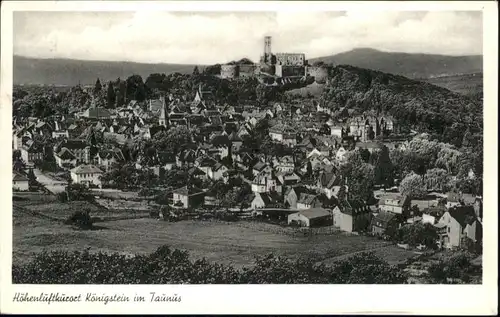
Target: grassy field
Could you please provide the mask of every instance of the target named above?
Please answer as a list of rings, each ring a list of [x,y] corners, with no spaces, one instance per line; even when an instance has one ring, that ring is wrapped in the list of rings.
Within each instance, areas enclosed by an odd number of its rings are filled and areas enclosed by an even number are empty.
[[[293,89],[286,92],[286,94],[293,96],[298,96],[305,97],[309,94],[315,97],[319,97],[323,93],[325,85],[321,84],[314,83],[305,87]]]
[[[384,257],[399,256],[400,250],[386,242],[363,236],[351,236],[339,232],[331,235],[295,236],[279,234],[255,228],[215,221],[185,221],[173,223],[151,219],[137,219],[119,220],[99,223],[100,230],[83,231],[75,230],[68,226],[14,210],[13,233],[13,261],[18,262],[28,261],[34,254],[43,250],[61,249],[70,251],[90,248],[91,251],[118,252],[125,254],[149,253],[166,244],[176,248],[188,250],[193,258],[202,258],[241,267],[252,263],[255,256],[273,253],[294,258],[305,257],[314,259],[319,262],[329,262],[342,257],[368,250],[384,251]],[[58,210],[55,204],[46,204],[36,207],[40,210],[52,209],[53,215],[66,213],[64,204]],[[73,208],[78,208],[75,201]]]

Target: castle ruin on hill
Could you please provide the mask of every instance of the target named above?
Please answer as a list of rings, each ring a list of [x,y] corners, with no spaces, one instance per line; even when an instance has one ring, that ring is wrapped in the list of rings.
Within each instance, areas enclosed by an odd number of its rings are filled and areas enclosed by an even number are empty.
[[[259,63],[230,63],[221,65],[221,78],[232,79],[246,77],[256,77],[265,83],[276,84],[284,84],[292,81],[304,79],[309,76],[314,78],[317,83],[325,83],[328,77],[328,68],[321,66],[315,66],[309,65],[304,53],[272,53],[271,46],[272,39],[269,35],[264,38],[264,49],[263,54],[260,58]]]

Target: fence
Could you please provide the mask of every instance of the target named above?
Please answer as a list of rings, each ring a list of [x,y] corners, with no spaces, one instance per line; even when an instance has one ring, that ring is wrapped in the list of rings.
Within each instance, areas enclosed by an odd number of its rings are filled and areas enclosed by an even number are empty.
[[[254,220],[238,222],[237,221],[234,225],[245,228],[277,234],[283,235],[298,236],[330,235],[340,232],[338,228],[331,226],[327,227],[309,228],[296,228],[278,224],[269,223],[264,221]]]
[[[50,195],[45,193],[35,192],[13,192],[13,201],[22,202],[23,205],[38,204],[41,202],[47,203],[57,201],[57,199],[54,195]]]
[[[66,221],[66,219],[52,216],[47,215],[43,213],[33,210],[28,209],[18,205],[18,204],[13,203],[13,209],[16,210],[20,211],[20,212],[32,215],[38,217],[46,219],[53,221],[61,222],[62,223]]]
[[[121,215],[113,216],[100,216],[92,217],[93,222],[103,222],[114,221],[132,219],[136,219],[147,218],[151,215],[148,213],[132,213],[130,214]]]

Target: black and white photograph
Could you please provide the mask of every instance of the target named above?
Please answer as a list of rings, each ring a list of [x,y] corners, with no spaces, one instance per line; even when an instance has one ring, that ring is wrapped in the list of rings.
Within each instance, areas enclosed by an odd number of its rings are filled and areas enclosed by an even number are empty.
[[[481,286],[484,282],[483,262],[488,226],[496,226],[496,181],[485,165],[485,45],[484,10],[367,10],[355,9],[314,11],[268,10],[263,3],[254,10],[197,10],[196,5],[184,10],[22,10],[12,12],[12,79],[7,106],[2,98],[2,116],[11,114],[11,134],[1,146],[12,148],[1,168],[4,176],[12,174],[12,213],[1,221],[12,227],[9,271],[12,285],[54,285],[277,284],[464,284]],[[181,302],[181,294],[146,293],[146,302]],[[27,294],[17,293],[12,301],[32,301]]]

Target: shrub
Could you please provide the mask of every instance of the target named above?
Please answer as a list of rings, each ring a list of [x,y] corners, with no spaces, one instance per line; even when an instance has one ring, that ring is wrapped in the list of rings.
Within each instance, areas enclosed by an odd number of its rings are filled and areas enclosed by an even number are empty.
[[[87,230],[88,229],[92,229],[93,225],[93,221],[90,215],[88,210],[85,210],[81,211],[76,211],[67,219],[65,223],[69,225],[72,225],[81,229]]]
[[[92,253],[88,250],[71,253],[64,251],[41,252],[30,263],[12,266],[12,278],[14,283],[33,284],[249,284],[266,284],[270,283],[289,284],[332,283],[397,284],[406,283],[406,276],[400,268],[389,265],[372,254],[368,253],[359,254],[338,262],[332,266],[317,265],[310,259],[291,260],[287,258],[272,255],[256,258],[254,265],[239,271],[232,266],[209,262],[205,259],[191,261],[188,252],[162,246],[149,255],[138,255],[131,257],[118,254]]]
[[[57,199],[61,202],[63,203],[68,201],[68,196],[67,192],[59,192],[57,195]]]
[[[444,283],[450,280],[458,279],[464,281],[470,281],[470,274],[474,272],[474,269],[470,262],[471,258],[469,254],[461,252],[462,253],[455,254],[449,258],[445,259],[432,264],[429,268],[429,273],[431,277],[435,282],[440,283]]]

